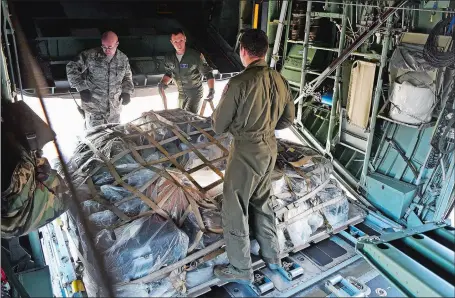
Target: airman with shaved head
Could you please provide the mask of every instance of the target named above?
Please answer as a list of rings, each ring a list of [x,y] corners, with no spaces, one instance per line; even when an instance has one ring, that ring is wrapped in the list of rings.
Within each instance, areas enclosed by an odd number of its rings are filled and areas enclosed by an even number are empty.
[[[67,64],[66,68],[68,80],[72,88],[76,88],[80,94],[81,100],[81,105],[85,118],[85,127],[87,130],[103,124],[120,122],[121,106],[130,103],[130,97],[134,91],[134,85],[132,79],[132,74],[128,58],[124,53],[117,49],[119,44],[118,37],[113,31],[106,31],[101,38],[101,47],[86,50],[81,53],[72,61]]]

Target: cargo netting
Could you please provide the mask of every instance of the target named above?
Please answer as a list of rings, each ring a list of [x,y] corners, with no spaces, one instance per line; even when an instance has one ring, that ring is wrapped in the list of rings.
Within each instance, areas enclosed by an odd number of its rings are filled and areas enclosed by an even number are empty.
[[[177,109],[155,112],[148,112],[132,122],[122,125],[104,125],[88,133],[78,146],[68,165],[83,213],[94,238],[95,245],[104,259],[106,273],[113,286],[116,296],[169,296],[184,295],[188,288],[196,286],[213,277],[213,265],[228,263],[227,257],[222,248],[224,244],[221,221],[222,187],[231,139],[229,134],[218,135],[212,130],[211,120]],[[307,242],[311,233],[324,226],[328,227],[347,220],[349,205],[345,194],[330,177],[332,167],[331,162],[310,148],[278,139],[279,152],[273,178],[273,200],[282,251],[289,251],[291,240],[293,248]],[[89,296],[102,296],[107,294],[97,281],[102,273],[92,268],[94,254],[88,250],[85,244],[87,238],[76,212],[70,208],[70,212],[65,216],[71,240],[84,267],[84,283]]]

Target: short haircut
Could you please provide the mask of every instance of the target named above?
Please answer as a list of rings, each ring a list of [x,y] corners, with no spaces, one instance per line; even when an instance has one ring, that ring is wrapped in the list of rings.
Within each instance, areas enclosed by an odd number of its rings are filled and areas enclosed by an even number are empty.
[[[114,34],[116,37],[117,35],[117,40],[118,38],[118,37],[117,34],[115,32],[111,31],[107,31],[103,33],[101,37],[101,41],[102,39],[103,41],[107,39],[109,35]]]
[[[183,30],[179,28],[174,28],[176,29],[172,29],[170,33],[170,36],[175,35],[181,34],[185,35],[185,34]]]
[[[250,56],[259,57],[263,57],[266,55],[268,48],[268,38],[265,32],[259,29],[247,29],[242,35],[240,39],[240,44],[247,52]]]

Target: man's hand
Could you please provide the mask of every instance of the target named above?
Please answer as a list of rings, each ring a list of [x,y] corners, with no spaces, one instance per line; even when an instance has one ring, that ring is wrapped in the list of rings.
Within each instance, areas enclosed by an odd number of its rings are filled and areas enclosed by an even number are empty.
[[[86,89],[87,90],[83,90],[78,93],[80,93],[80,97],[82,102],[86,102],[86,103],[91,101],[91,94],[90,90]]]
[[[131,99],[130,98],[130,94],[126,93],[122,93],[120,97],[120,99],[124,100],[122,101],[122,105],[126,105],[130,103]]]
[[[209,91],[209,95],[208,93],[207,99],[208,101],[212,101],[214,98],[215,93],[215,89],[214,88],[210,88]]]

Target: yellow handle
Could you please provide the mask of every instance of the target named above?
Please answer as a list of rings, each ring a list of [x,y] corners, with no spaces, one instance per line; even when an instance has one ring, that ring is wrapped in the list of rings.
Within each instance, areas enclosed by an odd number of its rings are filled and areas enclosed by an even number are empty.
[[[71,284],[72,289],[73,293],[81,292],[85,292],[85,288],[83,282],[80,280],[74,280]]]
[[[257,29],[258,25],[259,9],[259,4],[255,4],[254,11],[253,28],[253,29]]]

